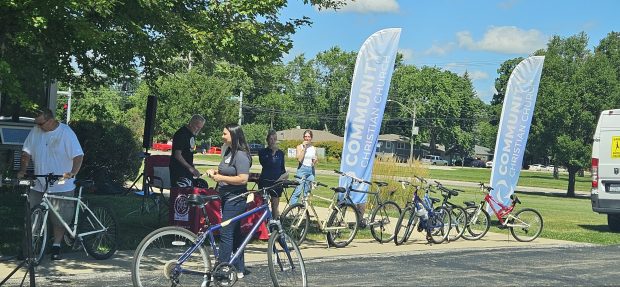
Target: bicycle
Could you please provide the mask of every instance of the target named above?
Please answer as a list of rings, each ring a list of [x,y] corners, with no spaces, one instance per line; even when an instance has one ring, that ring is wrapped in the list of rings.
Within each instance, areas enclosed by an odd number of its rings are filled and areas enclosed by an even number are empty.
[[[331,199],[316,195],[311,192],[307,193],[303,189],[301,195],[302,197],[301,202],[290,205],[283,211],[280,217],[282,224],[286,231],[295,241],[299,245],[305,241],[310,225],[310,210],[317,221],[317,225],[320,232],[326,233],[327,247],[334,246],[339,248],[347,246],[353,239],[357,231],[359,219],[355,206],[349,203],[338,202],[338,193],[347,193],[343,188],[330,188],[335,192]],[[322,221],[313,203],[314,198],[331,203],[326,210],[331,211],[328,220]],[[314,181],[309,181],[306,177],[302,178],[295,176],[304,186],[310,186],[311,190],[318,186],[328,187],[327,185]],[[354,218],[351,218],[351,213],[347,210],[355,210]],[[346,239],[340,241],[336,240],[342,236]],[[344,235],[348,232],[350,232],[349,236]],[[304,184],[309,182],[309,185]]]
[[[409,239],[416,225],[418,226],[418,232],[426,231],[426,241],[438,244],[446,240],[452,225],[452,219],[450,213],[446,207],[442,206],[433,209],[433,204],[442,201],[429,196],[429,192],[435,192],[426,184],[424,197],[420,199],[418,192],[421,186],[416,184],[412,200],[408,201],[396,224],[394,240],[396,245],[401,245]],[[411,185],[410,181],[399,180],[404,190],[407,185]],[[427,183],[425,180],[416,176],[422,183]],[[400,233],[403,226],[404,230]]]
[[[58,175],[49,174],[47,175],[34,175],[33,178],[44,178],[46,181],[41,203],[33,208],[31,212],[32,234],[32,239],[34,259],[35,264],[38,264],[42,258],[45,250],[48,236],[47,223],[50,211],[55,214],[66,231],[64,238],[65,243],[70,246],[75,250],[83,247],[87,254],[98,260],[108,259],[115,253],[118,247],[117,235],[117,222],[115,216],[107,207],[99,206],[91,208],[82,200],[82,194],[83,188],[87,188],[94,183],[91,181],[76,181],[76,186],[78,190],[77,197],[63,196],[58,196],[48,192],[48,188],[56,182],[63,179],[63,175]],[[54,199],[70,201],[75,201],[77,205],[72,221],[70,225],[61,217],[58,210],[54,208],[49,199]]]
[[[354,189],[352,189],[351,184],[349,187],[350,191],[365,193],[373,197],[369,205],[369,217],[364,217],[364,214],[359,214],[363,221],[365,221],[364,225],[370,227],[370,232],[374,239],[380,243],[386,243],[393,240],[394,235],[393,232],[397,219],[400,215],[401,209],[396,202],[389,200],[381,201],[381,188],[389,185],[385,182],[377,181],[369,182],[337,170],[333,170],[338,174],[352,178],[356,182],[364,183],[372,186],[373,182],[377,187],[377,191],[365,191]],[[394,190],[389,192],[388,198],[392,197],[396,190]]]
[[[541,234],[543,227],[543,218],[537,210],[530,208],[524,208],[514,213],[515,205],[522,203],[515,194],[510,195],[511,204],[507,206],[501,203],[491,196],[490,192],[494,188],[481,183],[480,188],[485,196],[477,206],[473,201],[464,202],[468,207],[465,209],[468,215],[469,221],[467,229],[468,233],[464,233],[463,238],[470,240],[476,240],[482,238],[488,231],[491,225],[489,213],[485,209],[488,204],[499,222],[499,228],[504,229],[508,228],[513,237],[518,241],[523,242],[528,242],[534,240]]]
[[[448,242],[458,240],[463,234],[467,226],[467,214],[464,208],[449,201],[452,196],[458,196],[460,192],[464,192],[463,190],[455,189],[451,189],[447,188],[437,181],[435,181],[437,187],[441,192],[443,199],[441,205],[445,207],[449,211],[452,218],[452,224],[447,238]]]
[[[189,206],[201,206],[206,222],[197,235],[188,230],[181,227],[171,226],[160,228],[152,232],[141,241],[134,254],[131,269],[133,286],[209,286],[212,282],[217,286],[233,286],[238,279],[236,269],[233,265],[238,259],[257,230],[262,222],[268,222],[270,234],[267,253],[270,276],[275,286],[307,286],[307,278],[305,266],[299,247],[284,231],[279,221],[271,218],[269,207],[271,197],[269,193],[270,189],[280,186],[296,185],[296,182],[282,181],[273,186],[246,192],[235,197],[244,197],[252,193],[260,193],[264,199],[264,203],[257,207],[219,224],[210,225],[206,213],[205,204],[210,201],[219,199],[219,195],[205,195],[193,194],[189,196],[188,201]],[[259,223],[254,225],[239,247],[228,262],[221,262],[215,265],[215,258],[218,258],[218,250],[215,243],[214,232],[230,224],[262,211]]]

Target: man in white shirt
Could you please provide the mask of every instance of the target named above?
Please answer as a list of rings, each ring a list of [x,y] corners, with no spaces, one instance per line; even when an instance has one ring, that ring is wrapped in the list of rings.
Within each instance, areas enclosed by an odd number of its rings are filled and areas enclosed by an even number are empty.
[[[36,175],[44,175],[48,174],[63,175],[64,180],[55,182],[53,186],[46,187],[44,178],[38,178],[28,196],[31,209],[41,203],[43,191],[60,196],[74,196],[74,178],[80,169],[84,154],[76,135],[70,127],[56,120],[53,113],[50,109],[43,109],[34,120],[36,124],[27,137],[22,148],[21,165],[17,177],[22,178],[25,174],[31,158],[34,163],[34,171]],[[65,229],[53,212],[49,218],[53,224],[54,241],[52,248],[52,260],[61,260],[60,251]],[[76,207],[73,201],[50,199],[52,204],[66,222],[71,220]]]

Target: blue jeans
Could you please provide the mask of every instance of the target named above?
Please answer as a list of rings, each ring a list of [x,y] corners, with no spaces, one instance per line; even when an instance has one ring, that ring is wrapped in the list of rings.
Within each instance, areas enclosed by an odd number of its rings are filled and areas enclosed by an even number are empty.
[[[234,251],[236,251],[241,245],[244,239],[242,236],[240,226],[240,220],[222,228],[220,234],[220,241],[218,261],[221,262],[229,262]],[[235,196],[234,194],[230,194],[226,195],[223,195],[221,199],[222,205],[222,222],[232,218],[244,212],[246,208],[246,197],[241,197],[229,202],[228,198]],[[244,254],[242,251],[236,263],[233,264],[237,270],[237,272],[244,272],[245,267],[244,262]]]
[[[311,188],[310,183],[297,179],[300,183],[295,189],[293,193],[289,202],[289,206],[297,202],[303,188],[304,191],[304,196],[308,194]],[[309,166],[302,165],[296,172],[296,176],[306,179],[310,181],[314,181],[314,177],[313,168]]]

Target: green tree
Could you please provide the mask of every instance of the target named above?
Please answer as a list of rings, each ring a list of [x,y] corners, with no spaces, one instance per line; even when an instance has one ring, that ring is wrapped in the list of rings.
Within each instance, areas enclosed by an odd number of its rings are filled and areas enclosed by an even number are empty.
[[[150,1],[124,0],[87,0],[81,1],[60,0],[56,1],[0,1],[0,66],[3,79],[16,80],[25,83],[34,79],[48,80],[55,79],[69,83],[75,81],[73,62],[78,67],[82,81],[100,83],[133,73],[140,66],[149,82],[154,83],[158,75],[176,73],[180,62],[185,62],[188,71],[196,62],[214,67],[215,62],[222,59],[241,66],[248,70],[275,61],[292,48],[291,36],[298,28],[311,24],[310,18],[284,19],[279,14],[288,1],[202,0],[178,1],[172,0]],[[320,8],[337,8],[344,3],[340,0],[302,0],[304,4],[310,4]],[[16,84],[4,84],[0,93],[11,92],[10,96],[16,98],[25,94],[24,88]]]
[[[144,82],[131,100],[133,106],[128,112],[128,118],[134,118],[143,117],[146,106],[146,99],[149,94],[157,95],[158,99],[154,137],[157,140],[170,140],[176,130],[187,122],[193,114],[201,114],[207,121],[202,131],[198,136],[197,140],[205,140],[209,138],[215,139],[220,138],[223,126],[228,123],[237,122],[237,105],[236,100],[232,100],[232,84],[212,76],[206,76],[204,72],[194,69],[185,73],[177,73],[173,75],[159,78],[153,88],[149,88]]]
[[[546,50],[542,52],[546,57],[540,86],[537,106],[535,110],[528,151],[534,154],[542,152],[548,153],[552,161],[556,166],[563,165],[567,167],[569,174],[569,180],[567,188],[567,196],[574,196],[575,175],[577,171],[589,165],[593,133],[597,122],[598,116],[602,110],[616,107],[620,102],[620,89],[616,67],[612,65],[613,58],[604,52],[620,48],[617,42],[607,38],[600,41],[606,45],[605,49],[598,50],[594,54],[587,49],[588,38],[585,32],[565,38],[555,36],[551,39]],[[608,37],[618,37],[612,33]]]

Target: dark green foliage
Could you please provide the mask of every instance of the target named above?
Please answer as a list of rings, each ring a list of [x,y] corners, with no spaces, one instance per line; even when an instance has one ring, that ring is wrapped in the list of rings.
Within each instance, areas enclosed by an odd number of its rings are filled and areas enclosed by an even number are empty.
[[[71,127],[75,132],[82,147],[85,154],[83,163],[78,178],[85,178],[94,179],[98,188],[105,184],[113,183],[114,185],[121,186],[128,180],[135,178],[137,176],[141,162],[139,155],[141,151],[140,143],[134,137],[130,130],[124,126],[107,122],[76,121],[71,123]]]

